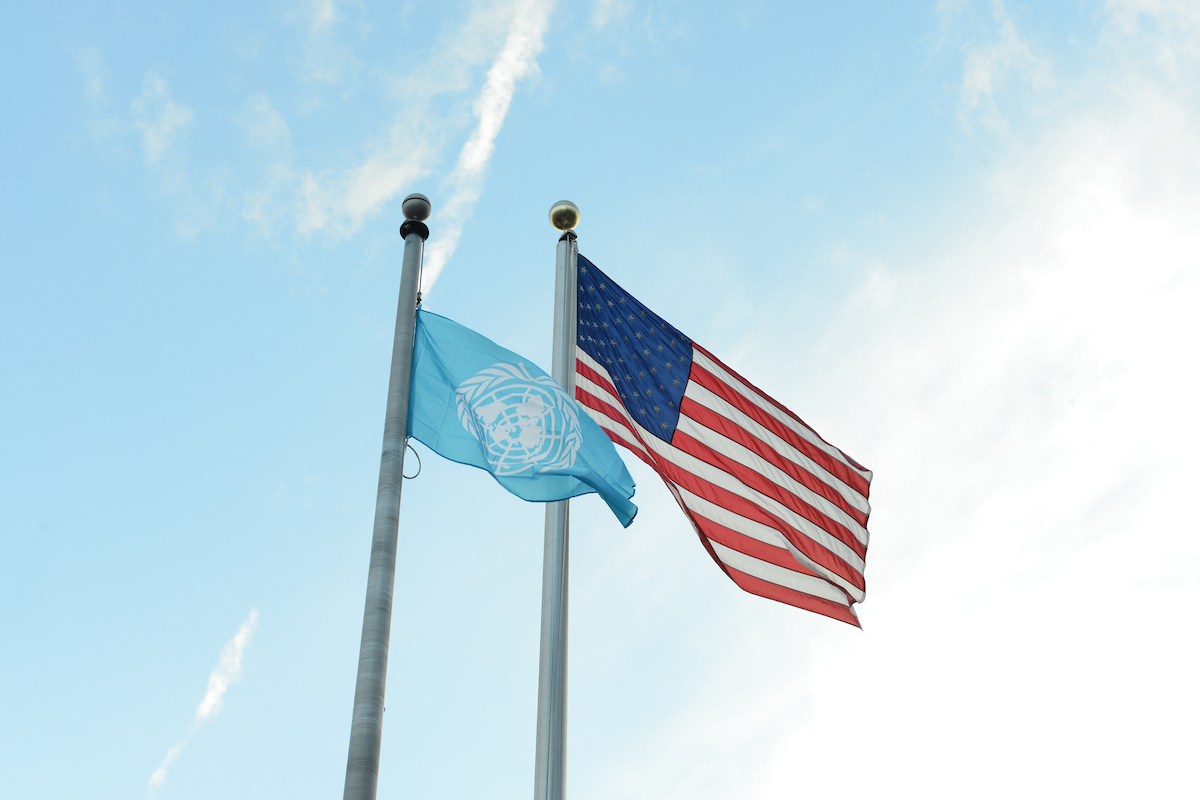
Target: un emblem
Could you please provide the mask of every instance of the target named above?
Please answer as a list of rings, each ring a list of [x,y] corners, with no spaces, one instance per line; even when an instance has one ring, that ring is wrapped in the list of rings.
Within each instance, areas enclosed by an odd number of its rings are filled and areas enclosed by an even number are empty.
[[[537,473],[567,467],[573,464],[582,442],[582,432],[575,409],[563,389],[547,376],[534,377],[521,365],[497,363],[463,382],[456,390],[458,414],[462,425],[483,444],[489,464],[496,475],[516,475],[529,472]]]

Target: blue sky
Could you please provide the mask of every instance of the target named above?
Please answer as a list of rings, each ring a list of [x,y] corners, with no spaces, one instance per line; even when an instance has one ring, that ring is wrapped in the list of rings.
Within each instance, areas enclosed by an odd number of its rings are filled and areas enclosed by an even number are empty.
[[[1193,796],[1200,549],[1194,519],[1200,222],[1200,10],[1184,0],[810,4],[641,2],[276,2],[265,4],[8,4],[0,28],[0,589],[0,797],[338,797],[343,781],[401,253],[399,200],[415,190],[432,198],[425,305],[549,366],[555,239],[545,214],[562,197],[581,206],[580,250],[644,302],[875,471],[863,632],[741,593],[712,564],[659,480],[630,457],[640,517],[625,531],[594,496],[573,503],[568,791],[573,798]],[[405,484],[380,797],[528,797],[533,773],[542,511],[418,445],[423,472]]]

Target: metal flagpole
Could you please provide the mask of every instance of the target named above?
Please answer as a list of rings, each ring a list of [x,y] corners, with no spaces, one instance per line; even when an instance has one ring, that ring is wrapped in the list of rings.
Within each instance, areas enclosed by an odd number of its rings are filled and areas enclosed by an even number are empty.
[[[399,230],[405,242],[391,366],[373,535],[343,800],[375,800],[377,791],[387,665],[398,536],[398,521],[405,450],[416,309],[419,290],[423,245],[430,232],[424,223],[432,209],[427,197],[413,193],[404,199],[402,207],[406,220]]]
[[[567,611],[569,500],[547,503],[546,508],[539,677],[534,800],[562,800],[564,796],[568,615]],[[570,396],[574,395],[576,320],[576,270],[578,250],[574,230],[581,215],[576,205],[561,200],[549,211],[552,224],[563,232],[557,246],[552,377]]]

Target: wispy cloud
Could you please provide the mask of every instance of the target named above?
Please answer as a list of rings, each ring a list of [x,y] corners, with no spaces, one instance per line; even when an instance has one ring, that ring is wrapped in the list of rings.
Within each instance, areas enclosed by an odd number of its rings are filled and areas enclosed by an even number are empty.
[[[192,124],[194,114],[190,108],[172,99],[166,80],[152,71],[145,75],[141,94],[130,103],[135,127],[141,131],[146,159],[151,164],[159,163],[182,132]]]
[[[139,133],[152,184],[157,190],[172,199],[175,212],[174,227],[182,238],[191,238],[215,224],[221,211],[227,207],[228,178],[226,170],[204,171],[198,180],[194,174],[189,153],[183,141],[195,118],[194,110],[173,97],[167,81],[155,71],[149,71],[144,76],[141,93],[130,101],[132,129]],[[131,129],[126,121],[123,130]]]
[[[339,18],[338,9],[339,0],[311,0],[307,5],[311,27],[316,32],[327,28],[334,24]]]
[[[110,106],[110,72],[101,51],[93,47],[87,47],[77,52],[75,61],[83,74],[83,83],[85,99],[84,113],[88,128],[97,141],[111,144],[127,137],[131,127],[131,123],[124,109],[117,111]]]
[[[266,94],[260,92],[247,99],[244,109],[237,117],[243,128],[248,142],[256,150],[277,156],[289,153],[292,145],[290,128],[284,117],[276,108]]]
[[[630,6],[627,0],[595,0],[590,20],[592,27],[602,28],[615,21],[624,18],[630,10]]]
[[[247,143],[258,155],[258,161],[263,167],[258,186],[245,194],[242,203],[242,218],[258,226],[261,233],[269,237],[284,223],[286,208],[284,202],[294,190],[296,178],[293,141],[290,126],[265,93],[258,93],[248,98],[243,108],[235,117],[242,129]]]
[[[419,131],[416,124],[402,120],[388,136],[389,142],[359,166],[343,171],[307,171],[301,176],[297,194],[298,215],[296,229],[302,236],[325,230],[347,237],[357,231],[367,217],[377,212],[404,189],[431,172],[437,151],[433,143]]]
[[[428,290],[456,247],[463,226],[481,192],[486,171],[518,80],[534,73],[553,0],[519,0],[515,3],[494,3],[477,7],[454,35],[447,38],[427,63],[395,81],[396,92],[405,98],[404,107],[361,164],[347,169],[306,169],[299,174],[296,187],[296,231],[302,235],[324,232],[349,237],[372,215],[403,192],[411,190],[415,181],[432,173],[457,114],[445,119],[431,109],[431,101],[440,94],[460,92],[470,87],[469,72],[481,65],[480,53],[496,52],[494,40],[504,41],[471,108],[475,123],[452,171],[443,184],[448,196],[436,205],[438,230],[426,256],[425,286]]]
[[[179,755],[182,750],[190,739],[190,734],[171,748],[162,761],[149,780],[149,790],[151,794],[160,787],[165,780],[168,768],[172,765]]]
[[[229,686],[240,678],[245,650],[251,639],[258,620],[258,612],[253,608],[232,639],[227,642],[221,652],[218,663],[210,675],[206,692],[196,710],[192,725],[187,734],[167,752],[163,760],[148,780],[148,788],[151,795],[164,783],[169,768],[187,745],[198,727],[218,714]]]
[[[338,32],[346,18],[342,0],[303,0],[289,10],[287,17],[298,33],[300,40],[300,59],[298,64],[302,78],[312,84],[315,89],[334,87],[355,76],[362,65],[355,54],[354,48],[339,39]],[[318,94],[310,97],[308,103],[320,106],[321,100]]]
[[[1192,0],[1107,0],[1113,25],[1125,39],[1146,39],[1137,35],[1144,19],[1152,22],[1155,33],[1153,37],[1153,58],[1174,78],[1178,78],[1181,67],[1189,64],[1194,70],[1196,57],[1200,55],[1200,6]]]
[[[518,83],[537,73],[537,60],[555,0],[494,0],[473,4],[462,23],[428,45],[428,56],[399,70],[392,65],[372,65],[372,83],[383,95],[378,102],[394,106],[389,123],[366,134],[357,146],[336,148],[349,155],[341,164],[320,147],[294,147],[289,116],[311,117],[321,111],[327,91],[352,94],[360,67],[348,38],[364,36],[372,27],[367,19],[350,19],[363,10],[340,0],[302,0],[286,14],[299,50],[295,74],[310,95],[289,108],[278,107],[262,92],[252,94],[231,121],[242,128],[255,168],[237,171],[196,167],[199,148],[184,149],[183,140],[198,113],[174,97],[165,78],[155,71],[147,72],[140,94],[131,101],[131,119],[121,121],[124,129],[137,131],[155,185],[178,202],[177,228],[186,237],[217,223],[219,213],[231,207],[269,239],[285,231],[304,239],[316,234],[346,239],[356,234],[366,221],[426,177],[441,172],[445,177],[434,196],[437,230],[426,257],[425,288],[430,288],[455,251],[465,224],[481,194],[491,159]],[[103,74],[96,57],[86,53],[79,59],[89,96],[102,91]],[[449,174],[438,167],[447,145],[467,137]]]
[[[501,24],[504,40],[471,107],[475,122],[443,187],[445,200],[437,203],[437,234],[428,245],[422,288],[428,292],[454,253],[465,224],[481,194],[492,157],[518,82],[535,73],[553,0],[519,0],[514,4],[493,5],[477,10],[436,60],[438,70],[420,69],[401,83],[410,103],[369,157],[361,165],[345,170],[306,171],[299,176],[297,230],[302,236],[325,230],[344,236],[357,232],[363,221],[433,170],[444,134],[425,120],[428,101],[441,92],[460,90],[466,83],[464,73]]]
[[[995,91],[1011,76],[1017,76],[1034,85],[1041,85],[1048,76],[1048,63],[1036,55],[1020,35],[1002,0],[992,0],[992,15],[996,28],[996,39],[985,44],[968,43],[964,48],[963,74],[960,90],[960,122],[968,129],[977,121],[990,128],[1004,128],[1004,121],[995,102]],[[959,6],[939,6],[939,11],[946,15],[959,12]]]
[[[85,74],[85,88],[90,99],[95,100],[102,98],[105,92],[105,84],[106,72],[104,62],[99,50],[92,48],[87,48],[77,53],[76,62]]]
[[[487,168],[495,149],[495,141],[503,125],[518,81],[537,71],[536,57],[541,51],[549,14],[554,4],[546,0],[525,0],[517,6],[505,44],[487,75],[486,81],[474,104],[474,112],[477,123],[460,153],[455,169],[447,181],[451,189],[449,197],[439,211],[439,236],[431,243],[426,257],[422,283],[424,292],[432,287],[456,249],[463,227],[482,191]]]
[[[235,635],[223,648],[218,665],[210,675],[207,691],[196,711],[194,723],[199,724],[216,715],[222,706],[224,696],[230,685],[240,678],[244,651],[250,640],[257,623],[258,615],[257,610],[252,609],[248,617],[243,623]]]

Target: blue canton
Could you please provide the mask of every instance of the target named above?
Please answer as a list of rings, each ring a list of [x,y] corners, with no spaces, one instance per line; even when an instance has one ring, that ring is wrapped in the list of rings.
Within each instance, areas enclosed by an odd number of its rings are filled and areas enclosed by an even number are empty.
[[[622,289],[580,254],[578,258],[577,344],[596,361],[606,367],[627,410],[647,430],[665,441],[670,442],[678,422],[680,402],[689,377],[692,360],[692,346],[689,339]]]

